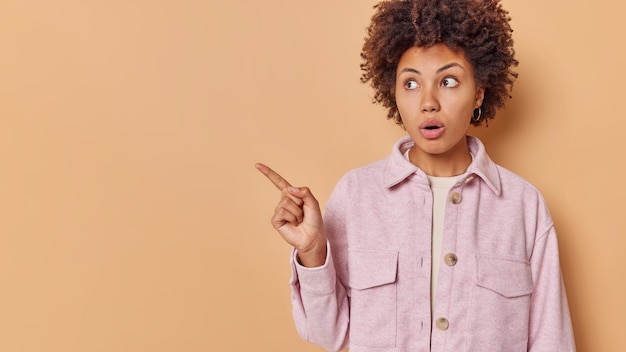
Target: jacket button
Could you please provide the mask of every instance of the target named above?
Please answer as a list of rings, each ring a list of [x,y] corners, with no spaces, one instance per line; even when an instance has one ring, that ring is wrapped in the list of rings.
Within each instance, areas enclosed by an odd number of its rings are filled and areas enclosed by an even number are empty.
[[[454,204],[458,204],[460,203],[462,199],[461,194],[457,192],[453,192],[450,197],[451,202]]]
[[[438,329],[442,331],[444,331],[448,329],[449,325],[449,323],[447,319],[442,317],[437,319],[435,324]]]
[[[454,266],[457,262],[458,258],[457,257],[454,253],[449,253],[444,256],[444,262],[449,266]]]

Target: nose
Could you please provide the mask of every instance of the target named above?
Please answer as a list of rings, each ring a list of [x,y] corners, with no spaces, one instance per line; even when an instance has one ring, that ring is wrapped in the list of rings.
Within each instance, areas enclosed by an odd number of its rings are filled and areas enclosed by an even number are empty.
[[[439,111],[440,107],[439,101],[436,95],[436,92],[431,89],[423,89],[422,94],[422,98],[420,104],[421,111],[424,113],[430,113],[434,112]]]

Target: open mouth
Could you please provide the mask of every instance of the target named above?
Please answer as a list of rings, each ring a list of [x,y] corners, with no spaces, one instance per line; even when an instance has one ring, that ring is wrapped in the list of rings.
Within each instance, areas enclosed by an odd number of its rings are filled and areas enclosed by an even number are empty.
[[[440,137],[443,135],[445,128],[443,124],[439,120],[433,119],[424,122],[420,127],[421,135],[428,139],[435,139]]]
[[[444,124],[439,121],[435,119],[430,119],[421,124],[420,129],[427,130],[437,130],[444,127],[443,125]]]

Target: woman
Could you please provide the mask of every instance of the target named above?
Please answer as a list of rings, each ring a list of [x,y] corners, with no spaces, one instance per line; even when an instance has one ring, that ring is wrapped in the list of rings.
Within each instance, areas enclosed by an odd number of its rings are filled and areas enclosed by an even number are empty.
[[[409,135],[396,142],[389,157],[348,173],[339,181],[322,215],[317,201],[307,187],[294,187],[267,166],[258,163],[256,167],[283,192],[271,222],[286,241],[294,247],[292,289],[295,322],[301,337],[333,351],[349,348],[351,352],[390,351],[575,351],[574,340],[560,269],[555,229],[541,194],[525,180],[492,162],[479,139],[466,135],[470,124],[479,125],[494,117],[497,108],[503,107],[517,74],[512,69],[516,66],[508,14],[496,0],[392,0],[378,4],[363,47],[362,82],[369,82],[375,91],[374,101],[388,108],[388,116],[402,126]]]

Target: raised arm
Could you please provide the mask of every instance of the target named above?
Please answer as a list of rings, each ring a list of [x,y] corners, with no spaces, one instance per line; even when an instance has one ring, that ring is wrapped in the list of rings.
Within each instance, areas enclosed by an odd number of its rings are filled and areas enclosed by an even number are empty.
[[[303,339],[321,346],[330,351],[338,351],[348,347],[349,315],[349,299],[345,288],[337,277],[333,260],[332,250],[328,251],[325,226],[332,231],[334,221],[331,219],[324,224],[318,202],[307,187],[294,187],[282,177],[264,164],[256,164],[256,168],[270,180],[281,192],[281,197],[271,220],[272,225],[295,250],[292,259],[293,274],[291,280],[293,314],[298,332]]]

